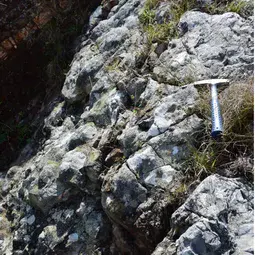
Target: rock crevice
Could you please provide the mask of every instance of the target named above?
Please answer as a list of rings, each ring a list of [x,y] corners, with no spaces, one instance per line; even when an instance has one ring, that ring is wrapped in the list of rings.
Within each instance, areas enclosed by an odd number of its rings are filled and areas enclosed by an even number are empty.
[[[152,45],[148,52],[148,39],[139,21],[139,15],[145,6],[145,1],[130,0],[108,1],[109,14],[102,13],[102,5],[93,13],[87,28],[86,39],[82,40],[72,62],[62,89],[62,100],[44,121],[44,131],[48,133],[40,149],[35,151],[35,155],[22,164],[9,169],[2,185],[7,218],[12,224],[10,233],[1,239],[1,250],[7,254],[149,254],[157,255],[170,254],[197,254],[201,255],[232,254],[248,254],[252,252],[253,228],[253,193],[251,185],[240,178],[230,178],[208,172],[207,176],[187,188],[185,183],[190,167],[187,163],[193,155],[190,147],[198,143],[197,136],[204,132],[204,120],[196,114],[194,109],[200,97],[199,91],[193,85],[181,86],[192,78],[197,80],[205,78],[228,78],[233,80],[246,79],[252,75],[253,47],[247,47],[247,40],[253,40],[251,19],[246,19],[231,11],[220,15],[212,15],[199,11],[184,12],[178,25],[182,31],[177,39],[171,39],[162,53],[155,56],[154,52],[158,45]],[[141,57],[144,53],[152,68],[151,72],[141,69],[137,71]]]

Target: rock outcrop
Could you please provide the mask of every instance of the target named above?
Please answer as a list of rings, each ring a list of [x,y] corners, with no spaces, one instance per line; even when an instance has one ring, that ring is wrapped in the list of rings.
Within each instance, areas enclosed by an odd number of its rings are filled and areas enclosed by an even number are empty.
[[[61,0],[47,1],[40,0],[36,1],[27,0],[21,1],[12,0],[14,1],[0,1],[0,85],[1,89],[0,96],[0,171],[6,171],[14,160],[17,159],[22,149],[27,142],[33,140],[33,132],[41,126],[44,118],[52,111],[55,99],[60,93],[65,77],[63,70],[67,68],[73,57],[75,41],[83,29],[84,23],[89,20],[89,14],[100,4],[100,0],[86,2]],[[110,8],[106,5],[104,9]],[[24,156],[20,157],[25,160]]]
[[[203,181],[181,207],[176,210],[172,216],[172,221],[175,231],[180,231],[180,236],[176,242],[177,246],[177,254],[251,254],[253,251],[253,213],[254,203],[253,205],[254,196],[252,187],[238,179],[232,179],[216,175],[212,175]],[[157,247],[153,254],[168,254],[164,251],[171,249],[172,243],[166,238]]]
[[[45,136],[34,156],[21,165],[11,166],[2,182],[4,208],[2,214],[10,223],[8,235],[0,235],[2,254],[181,254],[253,254],[252,241],[253,219],[253,192],[251,184],[241,178],[229,178],[215,174],[209,176],[199,184],[195,181],[186,190],[183,185],[189,170],[187,163],[192,154],[191,146],[198,143],[204,128],[204,120],[193,110],[200,96],[198,91],[192,84],[180,86],[194,79],[221,77],[234,80],[250,78],[253,71],[253,25],[251,17],[244,18],[235,13],[212,15],[198,11],[189,11],[183,14],[179,23],[180,35],[178,39],[171,39],[159,55],[154,52],[159,43],[148,50],[147,37],[140,25],[139,16],[145,3],[137,0],[122,0],[112,3],[107,19],[103,19],[101,7],[92,15],[87,31],[72,62],[62,90],[63,99],[45,120],[44,127]]]
[[[227,13],[220,15],[211,15],[204,13],[191,11],[182,16],[179,25],[182,36],[178,39],[171,41],[170,46],[160,57],[152,72],[160,78],[170,83],[177,81],[181,81],[186,82],[190,80],[204,79],[209,77],[212,78],[222,78],[239,79],[246,75],[252,75],[253,71],[253,53],[252,49],[253,39],[252,20],[245,20],[235,13]]]

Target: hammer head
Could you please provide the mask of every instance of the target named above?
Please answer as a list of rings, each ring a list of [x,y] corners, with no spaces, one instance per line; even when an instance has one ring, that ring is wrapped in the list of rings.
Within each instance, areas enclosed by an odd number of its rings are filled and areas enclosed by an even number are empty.
[[[192,83],[192,85],[196,86],[197,87],[202,87],[204,85],[213,85],[213,84],[217,86],[217,88],[221,89],[222,90],[226,88],[228,85],[229,87],[229,80],[227,79],[209,79],[207,80],[203,80]]]

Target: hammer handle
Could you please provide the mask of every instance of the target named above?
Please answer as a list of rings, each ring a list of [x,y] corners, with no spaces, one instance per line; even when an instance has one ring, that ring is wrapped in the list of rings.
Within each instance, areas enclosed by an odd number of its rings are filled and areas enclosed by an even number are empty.
[[[214,138],[216,138],[222,134],[223,130],[223,125],[222,118],[220,110],[220,105],[218,99],[217,92],[217,88],[216,84],[212,84],[211,87],[211,105],[212,123],[212,129],[211,136]]]

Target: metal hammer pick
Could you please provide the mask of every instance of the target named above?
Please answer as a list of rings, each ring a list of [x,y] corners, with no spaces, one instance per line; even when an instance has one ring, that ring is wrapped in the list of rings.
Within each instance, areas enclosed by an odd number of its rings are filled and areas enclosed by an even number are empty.
[[[211,109],[212,123],[212,127],[211,136],[214,138],[220,137],[223,132],[223,123],[221,114],[220,110],[220,106],[217,93],[217,87],[220,86],[225,85],[229,85],[229,80],[227,79],[211,79],[209,80],[204,80],[195,82],[192,84],[196,86],[199,85],[210,85],[211,87]]]

